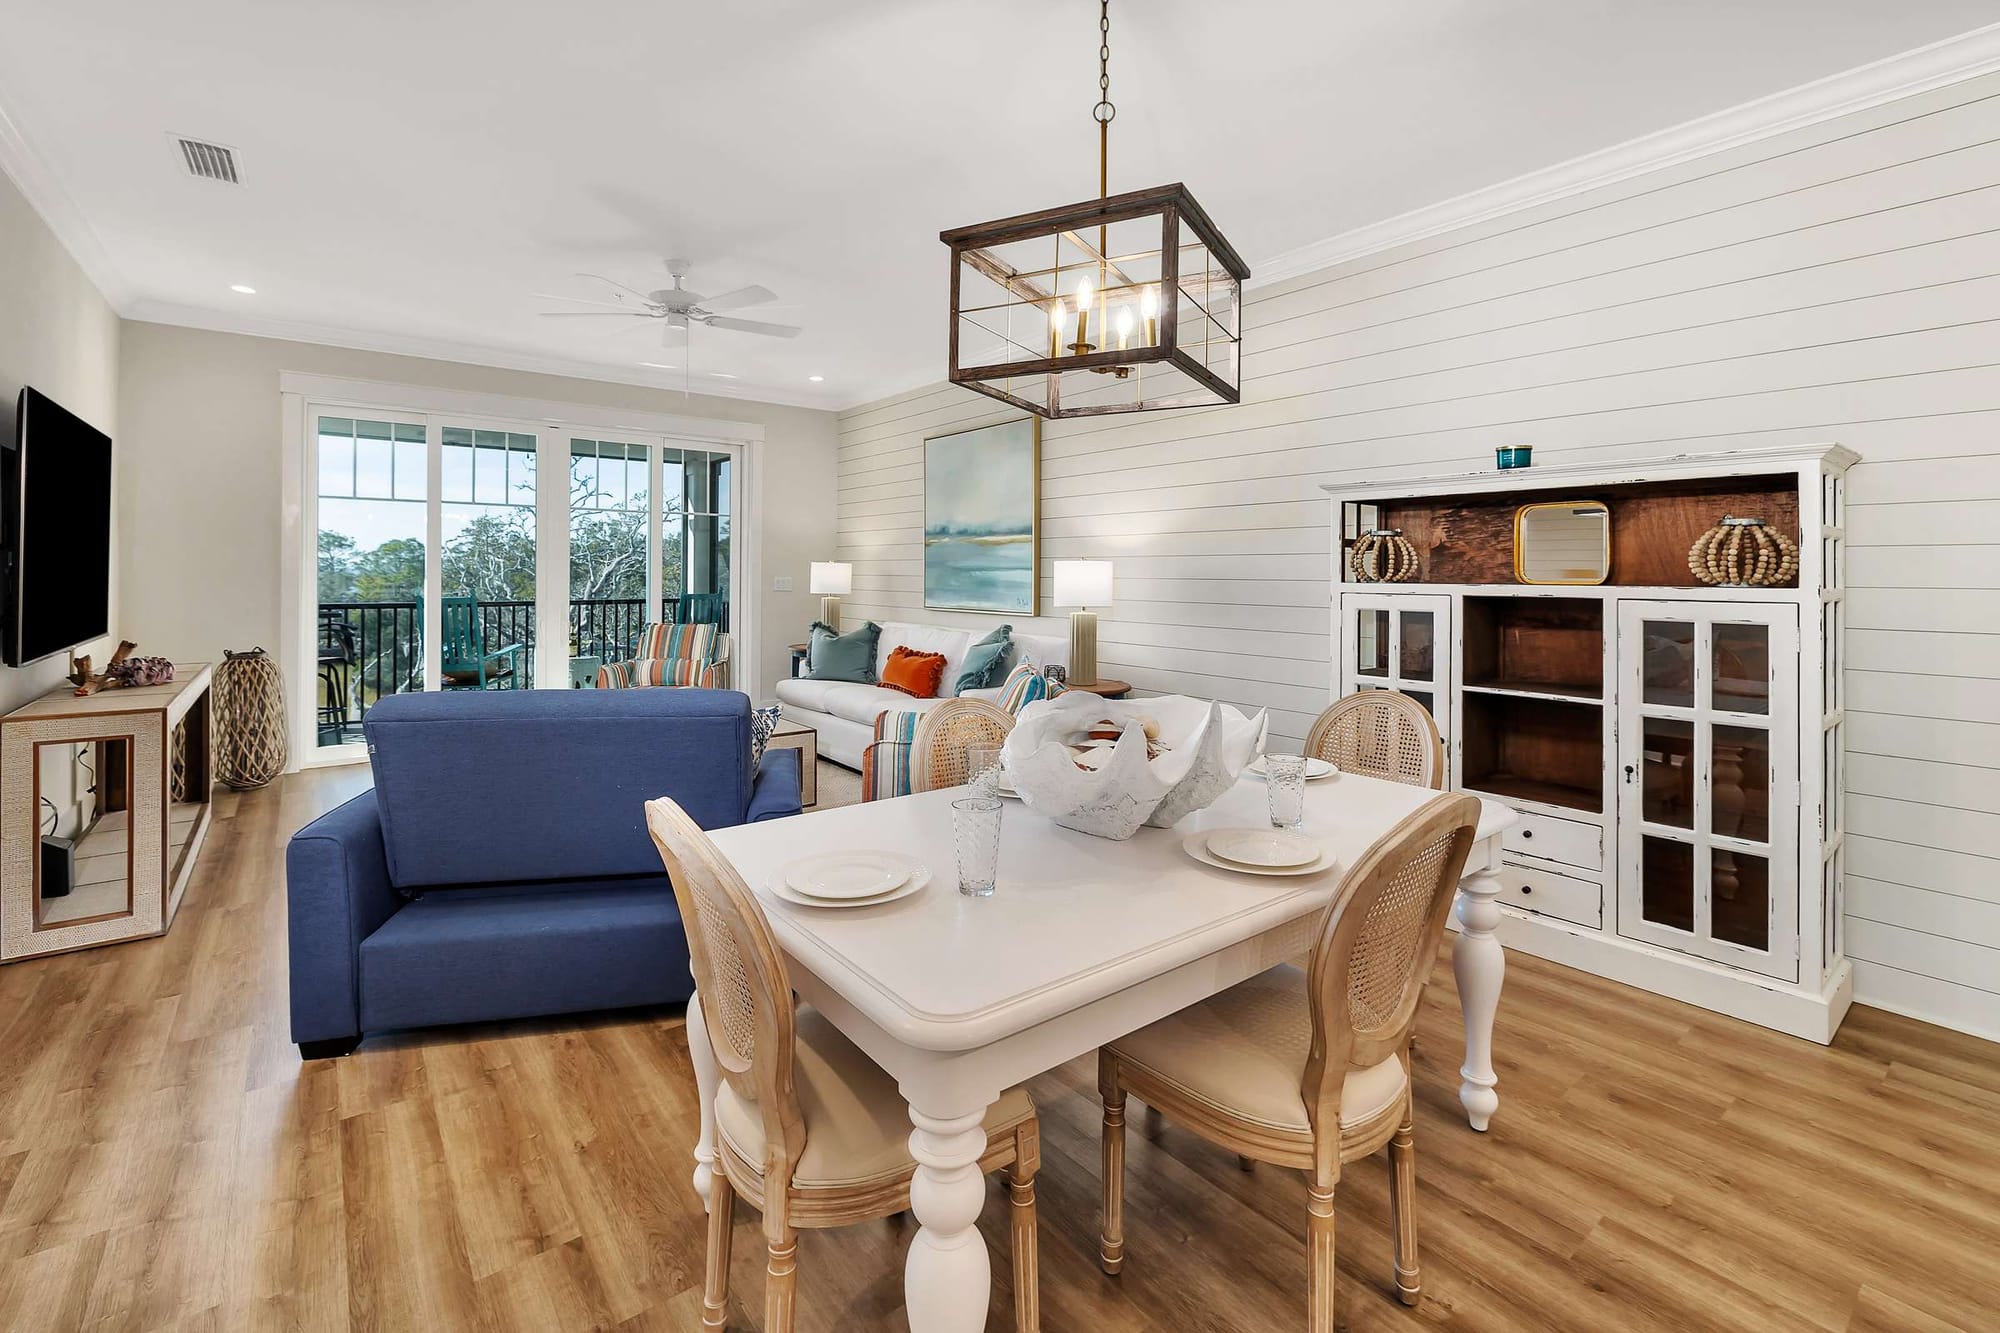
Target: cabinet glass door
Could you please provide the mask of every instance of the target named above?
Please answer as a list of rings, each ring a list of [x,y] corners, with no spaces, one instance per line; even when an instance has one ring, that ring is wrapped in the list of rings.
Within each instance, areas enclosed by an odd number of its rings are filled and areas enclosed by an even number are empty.
[[[1751,604],[1721,606],[1632,601],[1620,603],[1620,814],[1619,932],[1627,936],[1785,979],[1797,980],[1795,860],[1797,612],[1792,606]]]
[[[1387,595],[1350,593],[1341,595],[1345,634],[1339,686],[1342,695],[1365,689],[1386,689],[1404,692],[1432,713],[1449,750],[1446,703],[1450,696],[1446,677],[1450,656],[1442,647],[1449,627],[1451,598],[1432,594]]]

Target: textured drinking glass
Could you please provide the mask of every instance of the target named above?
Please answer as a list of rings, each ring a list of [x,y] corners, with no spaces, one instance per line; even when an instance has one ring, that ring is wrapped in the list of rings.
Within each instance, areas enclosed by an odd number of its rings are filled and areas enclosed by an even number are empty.
[[[992,896],[995,889],[1002,817],[1002,801],[989,797],[973,797],[953,802],[954,831],[960,894],[978,897]]]
[[[967,748],[967,781],[978,797],[990,797],[996,796],[1002,768],[1002,747],[995,745],[974,745]]]
[[[1303,798],[1306,761],[1303,756],[1285,755],[1267,755],[1265,761],[1270,819],[1274,828],[1298,829],[1303,821]]]

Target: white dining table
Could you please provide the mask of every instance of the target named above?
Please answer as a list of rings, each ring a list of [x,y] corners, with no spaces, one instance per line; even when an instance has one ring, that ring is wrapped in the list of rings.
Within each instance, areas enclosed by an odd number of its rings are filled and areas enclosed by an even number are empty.
[[[967,1333],[984,1328],[990,1291],[989,1255],[977,1224],[986,1193],[979,1167],[985,1110],[1003,1091],[1310,950],[1321,915],[1345,867],[1435,792],[1344,773],[1306,786],[1304,831],[1321,842],[1334,860],[1318,874],[1286,878],[1229,871],[1197,862],[1181,846],[1190,830],[1268,825],[1266,787],[1248,775],[1213,805],[1168,830],[1146,828],[1122,842],[1068,830],[1010,800],[1004,812],[997,893],[981,900],[957,893],[951,805],[966,789],[937,791],[716,831],[713,842],[757,893],[786,959],[795,991],[898,1080],[913,1126],[909,1146],[918,1165],[910,1199],[918,1223],[904,1269],[906,1305],[912,1333]],[[1490,1045],[1505,964],[1498,938],[1500,834],[1516,817],[1506,806],[1483,800],[1477,840],[1459,889],[1454,964],[1466,1034],[1460,1099],[1473,1129],[1484,1130],[1498,1106]],[[897,901],[853,910],[797,906],[767,890],[776,871],[802,855],[841,850],[895,851],[921,860],[934,876],[925,890]],[[708,1200],[714,1163],[713,1101],[719,1075],[697,1003],[689,1002],[686,1029],[702,1107],[694,1186]]]

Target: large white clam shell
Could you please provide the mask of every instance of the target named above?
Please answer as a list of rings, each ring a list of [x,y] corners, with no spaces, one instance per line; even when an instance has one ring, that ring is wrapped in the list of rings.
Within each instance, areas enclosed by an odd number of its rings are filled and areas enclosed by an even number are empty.
[[[1068,828],[1110,839],[1128,839],[1142,826],[1166,827],[1218,800],[1263,748],[1268,719],[1263,711],[1250,718],[1228,705],[1176,695],[1112,702],[1076,690],[1024,708],[1003,752],[1009,780],[1028,808]],[[1090,726],[1106,718],[1125,727],[1120,739],[1087,770],[1079,767],[1068,743]],[[1141,717],[1157,719],[1165,753],[1149,762]]]

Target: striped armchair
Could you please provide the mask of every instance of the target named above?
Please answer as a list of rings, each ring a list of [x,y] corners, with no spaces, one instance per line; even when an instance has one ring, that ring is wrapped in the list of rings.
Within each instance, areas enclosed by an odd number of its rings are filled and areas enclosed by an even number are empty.
[[[681,624],[651,623],[642,631],[633,660],[605,664],[598,669],[596,688],[674,687],[729,688],[729,636],[710,623]]]
[[[890,709],[878,714],[874,726],[874,738],[863,752],[861,784],[863,802],[909,795],[913,791],[912,770],[915,732],[924,715],[922,711]]]

